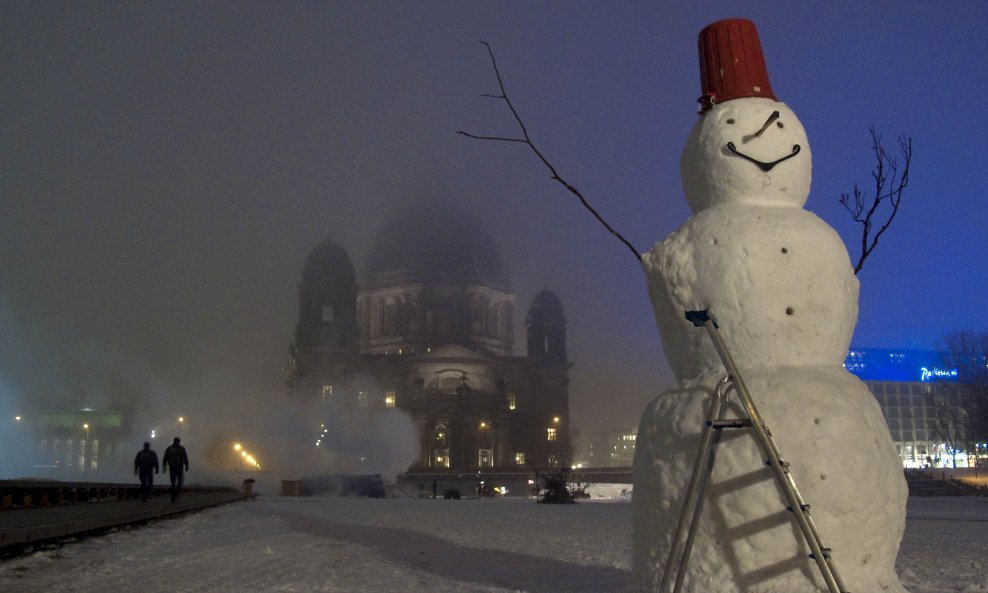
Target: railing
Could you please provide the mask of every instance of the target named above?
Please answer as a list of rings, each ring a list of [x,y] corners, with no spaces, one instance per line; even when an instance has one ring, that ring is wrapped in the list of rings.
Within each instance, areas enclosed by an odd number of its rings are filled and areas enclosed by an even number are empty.
[[[65,482],[45,480],[0,480],[0,510],[51,506],[94,502],[117,501],[140,498],[140,484],[134,483]],[[226,490],[230,488],[192,485],[187,484],[182,487],[183,494]],[[170,488],[166,485],[160,485],[153,488],[156,494],[166,494]]]

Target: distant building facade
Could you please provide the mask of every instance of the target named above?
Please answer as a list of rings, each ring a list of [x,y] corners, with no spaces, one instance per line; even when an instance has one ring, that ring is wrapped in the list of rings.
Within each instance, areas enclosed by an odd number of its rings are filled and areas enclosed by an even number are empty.
[[[306,258],[298,287],[299,313],[286,378],[291,397],[314,405],[318,418],[311,418],[313,440],[333,416],[345,413],[354,419],[391,409],[403,411],[413,419],[419,439],[413,471],[458,472],[570,463],[569,364],[566,352],[566,321],[562,303],[555,294],[543,290],[532,299],[526,315],[526,356],[514,356],[514,295],[507,269],[492,238],[478,221],[454,204],[436,201],[415,204],[394,214],[374,243],[359,281],[348,251],[329,238],[315,247]]]
[[[587,437],[580,439],[574,459],[575,468],[630,468],[633,463],[637,434],[634,429],[626,432],[596,431],[589,433]]]
[[[969,467],[975,464],[975,457],[984,455],[983,445],[974,444],[974,448],[969,452],[963,422],[959,422],[959,412],[954,405],[951,386],[957,379],[957,369],[944,368],[942,353],[934,351],[877,349],[851,349],[845,361],[845,367],[865,383],[880,405],[903,466],[908,468],[933,467],[952,467],[956,459],[957,467]]]
[[[6,459],[6,465],[14,468],[18,475],[9,477],[41,477],[68,480],[90,480],[95,475],[117,472],[131,460],[133,443],[128,441],[127,411],[95,409],[86,406],[41,406],[21,408],[12,418],[6,418],[0,442],[3,448],[18,452],[15,458]]]

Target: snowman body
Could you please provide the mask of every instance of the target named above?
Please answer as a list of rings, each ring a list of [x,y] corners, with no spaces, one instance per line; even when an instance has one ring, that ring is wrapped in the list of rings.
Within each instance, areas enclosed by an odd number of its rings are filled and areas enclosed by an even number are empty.
[[[708,309],[715,318],[763,417],[783,455],[850,592],[903,591],[893,568],[903,530],[907,492],[899,460],[878,404],[865,385],[842,367],[856,321],[858,285],[840,236],[824,222],[802,208],[809,191],[811,159],[806,135],[795,114],[782,103],[768,98],[744,98],[721,103],[702,116],[690,136],[681,163],[684,190],[695,215],[643,257],[649,291],[667,357],[679,384],[654,400],[641,417],[635,460],[634,565],[636,580],[641,590],[657,593],[688,487],[709,402],[725,370],[706,333],[683,318],[686,310]],[[705,506],[682,590],[695,593],[792,593],[827,591],[769,467],[748,429],[723,433],[705,495]],[[741,414],[733,402],[727,415]]]

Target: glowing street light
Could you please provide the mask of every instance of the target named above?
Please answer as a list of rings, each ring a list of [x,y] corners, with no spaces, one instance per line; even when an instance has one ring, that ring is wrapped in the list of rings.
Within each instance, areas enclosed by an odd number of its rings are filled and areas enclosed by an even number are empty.
[[[233,447],[235,451],[239,452],[241,458],[237,461],[245,462],[256,469],[260,470],[262,468],[252,454],[245,450],[241,443],[235,443]]]

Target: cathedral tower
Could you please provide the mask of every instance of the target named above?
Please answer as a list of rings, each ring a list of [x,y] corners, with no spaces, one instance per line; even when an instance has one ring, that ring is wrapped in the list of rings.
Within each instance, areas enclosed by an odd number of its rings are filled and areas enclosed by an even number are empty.
[[[567,363],[566,344],[566,321],[562,304],[559,298],[553,293],[547,290],[542,290],[533,300],[528,312],[526,321],[527,335],[527,353],[529,357],[533,357],[541,361]]]
[[[301,279],[298,286],[299,304],[299,313],[294,346],[298,351],[315,350],[326,352],[356,352],[359,340],[356,318],[357,285],[354,269],[348,253],[335,242],[327,238],[310,252],[305,261]]]

